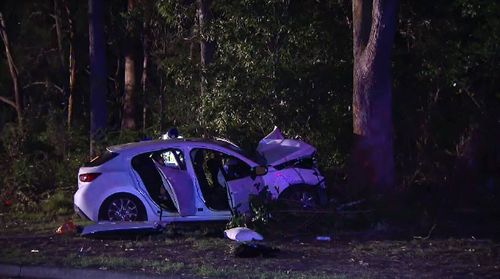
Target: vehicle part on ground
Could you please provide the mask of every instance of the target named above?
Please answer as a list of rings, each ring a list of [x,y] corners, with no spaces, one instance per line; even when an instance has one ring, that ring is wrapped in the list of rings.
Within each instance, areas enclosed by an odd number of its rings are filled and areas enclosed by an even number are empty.
[[[143,234],[154,234],[162,232],[162,231],[167,224],[162,224],[155,222],[100,222],[84,226],[80,235],[86,237],[112,237],[135,236]]]
[[[262,235],[248,228],[244,227],[236,227],[224,231],[224,235],[229,239],[239,242],[260,241],[264,239]]]

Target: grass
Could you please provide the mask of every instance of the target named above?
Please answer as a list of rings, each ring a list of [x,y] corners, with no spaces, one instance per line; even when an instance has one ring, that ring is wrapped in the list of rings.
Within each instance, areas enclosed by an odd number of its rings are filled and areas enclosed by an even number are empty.
[[[22,264],[29,264],[33,265],[42,264],[51,260],[42,254],[37,253],[29,251],[25,251],[18,249],[2,249],[0,252],[0,262],[4,263],[24,265]],[[36,250],[37,249],[31,249]]]
[[[136,240],[108,240],[90,239],[73,236],[55,236],[54,231],[64,220],[74,216],[49,217],[43,213],[0,215],[0,262],[18,264],[64,266],[80,268],[94,268],[114,270],[141,271],[158,274],[213,278],[309,278],[313,279],[334,278],[413,277],[456,277],[465,274],[477,274],[481,276],[500,277],[500,246],[497,242],[489,240],[465,239],[431,239],[368,241],[345,240],[341,241],[336,239],[326,242],[314,241],[314,235],[287,238],[283,240],[278,236],[266,243],[281,250],[277,258],[262,258],[242,259],[233,257],[232,248],[238,244],[214,235],[221,235],[221,229],[208,232],[201,230],[184,230],[180,228]],[[86,224],[80,220],[76,219],[77,224]]]
[[[165,274],[172,273],[176,273],[185,268],[185,264],[180,262],[176,262],[161,260],[135,259],[127,257],[107,256],[91,256],[72,253],[60,259],[55,260],[55,259],[45,255],[42,251],[30,254],[20,249],[5,249],[0,252],[0,262],[4,263],[24,265],[53,264],[73,267],[78,268],[93,268],[119,270],[139,270],[151,273]]]
[[[197,250],[204,251],[208,251],[212,250],[219,249],[222,247],[227,246],[228,243],[227,240],[220,238],[215,238],[211,237],[209,238],[198,238],[194,239],[190,238],[186,239],[186,241],[192,241],[192,247]]]
[[[167,273],[174,273],[178,272],[184,268],[184,263],[155,260],[138,259],[126,257],[102,256],[84,256],[76,254],[70,254],[64,261],[64,265],[81,268],[91,268],[89,267],[104,269],[136,270],[141,270],[146,272],[166,274]]]
[[[70,213],[61,215],[57,215],[49,214],[43,211],[35,212],[20,213],[12,211],[0,213],[0,235],[6,235],[25,234],[29,233],[33,235],[43,235],[55,233],[55,230],[67,220],[72,219],[76,225],[84,226],[90,224],[90,221],[83,220],[74,214]]]
[[[350,278],[344,275],[328,274],[322,274],[315,272],[302,272],[289,270],[283,271],[264,270],[260,268],[243,267],[239,266],[225,267],[218,267],[208,264],[202,264],[192,268],[192,270],[196,276],[214,278],[249,278],[268,279],[272,278],[276,279],[287,278],[319,279],[324,279],[328,278],[335,279],[339,279]]]

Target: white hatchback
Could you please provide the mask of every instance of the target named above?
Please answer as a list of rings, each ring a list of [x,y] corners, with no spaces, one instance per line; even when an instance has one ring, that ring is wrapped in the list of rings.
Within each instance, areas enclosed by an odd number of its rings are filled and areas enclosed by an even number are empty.
[[[228,220],[235,211],[244,214],[249,212],[249,200],[252,195],[258,193],[266,187],[274,199],[284,199],[302,208],[315,208],[324,193],[325,185],[314,159],[315,148],[301,140],[285,139],[276,127],[270,134],[260,141],[255,156],[249,156],[236,145],[226,140],[218,139],[213,140],[185,138],[137,142],[108,147],[106,152],[80,168],[78,176],[78,189],[74,196],[75,211],[81,216],[94,221],[151,221],[172,222]]]

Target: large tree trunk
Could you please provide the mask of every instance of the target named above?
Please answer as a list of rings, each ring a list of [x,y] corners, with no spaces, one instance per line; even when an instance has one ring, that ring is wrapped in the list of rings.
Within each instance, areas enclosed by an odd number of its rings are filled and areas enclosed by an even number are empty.
[[[394,182],[393,133],[391,106],[392,97],[391,56],[396,22],[397,0],[375,0],[369,1],[353,0],[353,51],[354,57],[353,80],[353,118],[354,148],[352,156],[351,182],[355,185],[379,193],[386,193],[393,190]]]
[[[104,34],[103,1],[97,0],[89,0],[89,43],[90,65],[90,80],[91,84],[90,93],[90,110],[91,114],[90,121],[90,155],[95,157],[96,149],[96,145],[104,136],[106,125],[106,108],[107,78]]]
[[[137,97],[136,91],[137,89],[136,66],[138,59],[137,57],[138,41],[136,30],[134,30],[133,22],[127,22],[128,36],[125,48],[125,57],[124,80],[124,94],[122,106],[122,115],[121,130],[133,130],[137,128],[136,119],[136,101]],[[128,10],[130,13],[134,9],[136,0],[128,0]]]
[[[212,19],[212,14],[210,10],[211,0],[197,0],[197,4],[198,10],[197,12],[198,16],[199,29],[200,35],[200,56],[201,72],[200,91],[201,95],[205,95],[207,82],[206,75],[206,68],[212,61],[215,48],[215,43],[207,38],[206,31],[207,26]]]
[[[14,101],[11,100],[3,96],[0,96],[0,101],[1,101],[13,107],[16,111],[19,129],[22,130],[23,128],[23,107],[21,93],[19,85],[17,69],[14,62],[10,48],[10,45],[6,29],[6,26],[2,12],[0,12],[0,35],[2,39],[4,46],[8,64],[9,70],[13,84],[14,94]]]

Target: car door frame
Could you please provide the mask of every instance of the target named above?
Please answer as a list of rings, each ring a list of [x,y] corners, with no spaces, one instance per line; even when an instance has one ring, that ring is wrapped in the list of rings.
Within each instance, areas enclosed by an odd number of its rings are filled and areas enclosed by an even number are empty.
[[[206,149],[222,153],[236,158],[248,165],[250,169],[251,169],[259,165],[238,153],[230,149],[215,145],[201,144],[197,145],[190,146],[189,151],[189,156],[185,156],[185,160],[189,157],[189,166],[185,166],[191,171],[192,175],[196,180],[196,189],[203,205],[206,208],[210,211],[214,213],[218,213],[229,212],[227,211],[215,211],[207,207],[204,200],[200,187],[198,179],[195,172],[191,156],[191,152],[195,149]],[[230,212],[234,214],[236,209],[234,203],[233,196],[230,190],[231,186],[229,183],[231,182],[233,188],[237,182],[234,180],[231,181],[226,181],[229,187],[226,188],[227,192],[227,196],[230,206]],[[254,180],[252,182],[252,186],[255,187],[256,181],[260,186],[258,187],[263,187],[264,179],[258,176],[254,179],[251,178],[251,176],[246,176],[244,177],[237,180],[239,180],[248,178]],[[249,206],[243,205],[243,208],[249,209]]]
[[[176,161],[177,167],[170,166],[165,164],[165,165],[159,163],[153,159],[156,167],[162,177],[164,187],[171,197],[175,205],[180,216],[192,216],[196,215],[197,210],[196,203],[195,189],[194,182],[192,176],[189,172],[186,165],[186,157],[183,150],[175,147],[171,147],[152,152],[162,154],[171,151]],[[188,205],[184,197],[180,197],[179,193],[180,189],[178,185],[176,185],[175,177],[167,175],[166,171],[173,171],[175,176],[181,175],[184,176],[184,175],[188,177],[192,193],[187,195],[191,195],[191,201],[188,209],[187,207]],[[180,151],[182,156],[183,160],[181,160],[176,151]],[[182,173],[179,172],[186,172]]]

